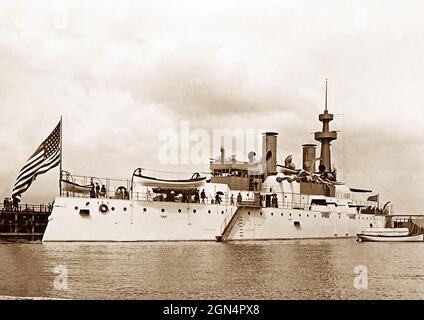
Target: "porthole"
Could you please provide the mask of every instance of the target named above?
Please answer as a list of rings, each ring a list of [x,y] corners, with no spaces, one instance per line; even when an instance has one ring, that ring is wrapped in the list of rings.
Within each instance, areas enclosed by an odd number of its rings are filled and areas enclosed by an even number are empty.
[[[165,212],[165,208],[164,210],[162,207],[161,212]]]
[[[127,208],[125,207],[124,206],[123,211],[127,211]]]
[[[221,214],[224,214],[224,211],[222,211]]]
[[[178,209],[178,213],[181,213],[181,209]]]
[[[208,214],[212,213],[211,212],[211,210],[208,210]]]
[[[250,215],[250,212],[248,212],[248,215]]]
[[[194,208],[193,213],[196,213],[196,209],[195,210]]]
[[[261,211],[260,213],[261,217],[263,214]]]
[[[75,206],[75,210],[78,210],[78,206]]]
[[[285,214],[281,213],[281,217],[282,216]]]
[[[299,214],[299,217],[301,217],[301,214]]]
[[[309,214],[307,214],[307,217],[309,217]]]
[[[143,208],[143,212],[146,212],[148,210],[145,208]]]
[[[111,210],[114,211],[115,209],[115,207],[111,207]]]
[[[289,213],[289,217],[290,216],[293,214]]]
[[[271,211],[271,216],[273,216],[273,213]]]
[[[109,210],[108,206],[105,204],[101,204],[99,207],[99,211],[104,214],[108,212]]]

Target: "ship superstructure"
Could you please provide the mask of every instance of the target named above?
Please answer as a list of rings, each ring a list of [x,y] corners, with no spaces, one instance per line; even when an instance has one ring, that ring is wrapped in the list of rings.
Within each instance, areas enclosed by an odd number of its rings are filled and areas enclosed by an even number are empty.
[[[197,174],[185,180],[161,179],[145,174],[141,168],[135,170],[131,178],[126,181],[73,176],[66,172],[62,174],[62,195],[56,198],[43,241],[150,241],[209,240],[213,241],[324,238],[337,238],[354,237],[364,229],[385,227],[387,210],[380,210],[373,202],[358,201],[356,196],[370,191],[351,188],[337,180],[336,172],[331,163],[331,142],[337,139],[337,133],[330,130],[329,124],[334,118],[328,110],[326,101],[324,112],[318,116],[323,125],[322,131],[315,133],[315,138],[320,144],[320,157],[316,157],[316,144],[303,144],[302,168],[296,169],[291,156],[287,156],[282,165],[277,162],[277,132],[267,132],[263,134],[262,155],[258,161],[255,152],[249,152],[247,161],[239,161],[234,156],[229,159],[225,158],[225,150],[221,147],[221,157],[210,162],[211,176],[206,178]]]

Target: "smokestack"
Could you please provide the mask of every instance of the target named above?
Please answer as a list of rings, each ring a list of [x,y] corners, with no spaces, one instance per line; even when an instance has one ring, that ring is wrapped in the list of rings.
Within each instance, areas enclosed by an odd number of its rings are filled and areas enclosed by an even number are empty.
[[[263,135],[263,150],[262,155],[265,160],[264,162],[266,166],[265,176],[276,174],[277,172],[276,164],[277,162],[276,155],[277,157],[277,137],[278,133],[272,132],[265,132]]]
[[[303,150],[303,170],[313,173],[316,171],[315,165],[316,153],[316,145],[314,144],[304,144],[303,146],[302,144]]]
[[[224,163],[225,161],[225,150],[224,146],[221,146],[221,150],[220,148],[221,154],[221,163]]]

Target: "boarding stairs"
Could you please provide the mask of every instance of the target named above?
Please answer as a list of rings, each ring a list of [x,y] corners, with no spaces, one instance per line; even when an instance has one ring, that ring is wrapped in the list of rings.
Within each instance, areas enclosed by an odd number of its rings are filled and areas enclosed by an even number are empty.
[[[410,233],[415,234],[417,234],[424,233],[424,219],[412,219],[411,222]]]
[[[258,208],[262,207],[256,202],[250,201],[242,201],[238,206],[236,210],[228,221],[224,221],[225,226],[221,234],[222,235],[216,236],[216,241],[219,242],[226,242],[233,229],[237,222],[242,216],[244,209],[249,208]]]

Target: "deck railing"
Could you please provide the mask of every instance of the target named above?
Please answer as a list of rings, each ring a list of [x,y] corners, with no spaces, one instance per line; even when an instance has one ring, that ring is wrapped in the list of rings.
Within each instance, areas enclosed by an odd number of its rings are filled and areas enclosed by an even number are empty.
[[[150,192],[141,192],[131,191],[131,181],[128,179],[117,179],[101,178],[82,176],[66,176],[64,173],[63,177],[68,179],[73,182],[82,185],[88,185],[92,182],[97,183],[100,187],[104,186],[103,191],[97,192],[93,190],[89,193],[75,193],[63,190],[61,191],[61,195],[65,197],[79,197],[88,198],[111,199],[119,199],[143,201],[178,202],[189,203],[194,203],[217,204],[215,194],[207,194],[206,199],[196,199],[192,196],[185,199],[181,197],[175,197],[170,201],[165,194]],[[274,192],[277,196],[277,201],[261,199],[258,206],[280,209],[322,210],[322,206],[311,205],[311,195],[307,195],[298,193],[282,192]],[[351,199],[348,193],[336,192],[336,199],[352,201],[353,205],[370,208],[375,207],[375,203],[366,201],[358,201]],[[229,193],[220,196],[220,205],[237,205],[237,192],[234,192],[232,199]],[[254,201],[254,193],[252,190],[246,198],[246,192],[243,192],[243,196],[242,201]]]
[[[248,203],[254,203],[259,208],[291,209],[298,209],[310,211],[323,211],[323,206],[313,205],[307,202],[301,202],[278,200],[277,203],[272,203],[268,206],[265,200],[255,201],[253,197],[243,197],[241,203],[237,203],[236,196],[231,201],[231,197],[225,195],[220,197],[220,201],[219,204],[225,206],[234,206],[245,205]],[[167,199],[164,195],[153,193],[133,192],[132,196],[132,200],[150,202],[164,202],[187,203],[191,203],[206,204],[210,205],[217,204],[215,197],[208,195],[206,198],[195,201],[193,197],[185,201],[181,198],[175,197],[172,201]],[[129,200],[131,196],[127,197],[117,196],[112,193],[108,193],[104,195],[99,194],[95,199],[104,200],[112,199],[119,200]],[[78,194],[64,195],[65,196],[81,198],[90,198],[90,195]]]
[[[0,205],[0,211],[3,212],[18,212],[27,213],[31,212],[40,213],[50,213],[52,210],[52,204],[21,204],[17,206],[13,206],[13,204],[9,204],[11,205]]]

